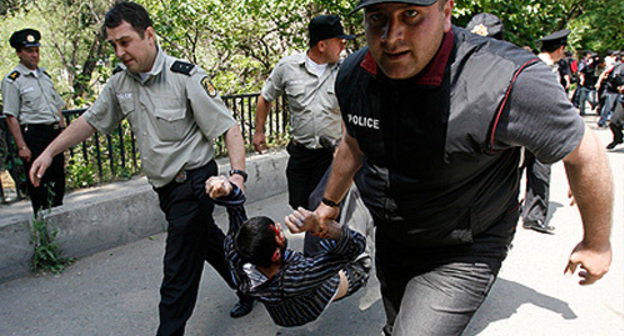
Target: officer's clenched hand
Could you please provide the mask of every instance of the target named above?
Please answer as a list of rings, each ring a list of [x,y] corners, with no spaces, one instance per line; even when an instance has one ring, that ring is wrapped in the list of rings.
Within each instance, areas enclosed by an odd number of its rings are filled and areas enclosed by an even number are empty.
[[[607,273],[612,260],[612,253],[611,246],[609,242],[600,246],[592,246],[583,241],[577,245],[570,256],[569,261],[564,272],[565,276],[572,276],[578,267],[580,266],[580,270],[577,275],[582,279],[579,282],[580,285],[589,285],[600,279],[603,275]]]
[[[27,146],[24,146],[19,149],[18,154],[21,159],[26,162],[30,162],[32,155],[31,151],[30,150]]]
[[[262,154],[262,150],[263,150],[267,149],[265,132],[262,132],[256,131],[254,134],[253,139],[253,143],[255,150]]]
[[[211,198],[215,199],[220,197],[225,196],[230,194],[233,188],[232,186],[224,176],[213,176],[206,180],[205,186],[206,192]]]
[[[35,187],[39,187],[41,180],[47,169],[51,164],[53,158],[44,151],[33,163],[29,172],[29,177],[32,183]]]

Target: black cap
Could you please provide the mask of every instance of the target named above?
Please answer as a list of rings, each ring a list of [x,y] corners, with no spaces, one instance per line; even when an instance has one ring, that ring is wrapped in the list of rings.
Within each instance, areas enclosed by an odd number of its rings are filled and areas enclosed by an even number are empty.
[[[11,46],[18,51],[25,47],[31,47],[40,46],[39,39],[40,41],[41,36],[39,31],[32,29],[23,29],[12,34],[9,41]]]
[[[349,13],[351,14],[365,7],[378,4],[385,3],[389,3],[393,2],[396,3],[403,3],[416,5],[423,6],[429,6],[437,2],[439,0],[360,0],[359,4]]]
[[[465,29],[475,34],[488,37],[491,37],[502,40],[504,28],[503,24],[497,16],[492,14],[486,13],[481,13],[472,17]]]
[[[313,18],[308,26],[309,38],[309,46],[314,47],[319,41],[331,38],[340,38],[350,40],[354,39],[356,36],[345,34],[339,17],[334,15],[322,15]]]
[[[548,46],[552,47],[563,46],[567,45],[567,38],[570,33],[570,29],[564,29],[555,32],[540,39],[538,41],[542,42],[543,47],[548,47]]]

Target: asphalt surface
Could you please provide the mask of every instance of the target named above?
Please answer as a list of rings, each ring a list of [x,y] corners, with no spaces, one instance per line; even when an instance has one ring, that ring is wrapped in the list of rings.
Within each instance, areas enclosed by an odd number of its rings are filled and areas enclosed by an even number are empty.
[[[566,278],[562,275],[570,252],[582,237],[581,221],[576,206],[569,206],[564,168],[561,163],[553,165],[551,187],[551,224],[557,228],[554,235],[542,234],[519,227],[509,255],[490,294],[465,331],[465,335],[624,335],[624,230],[622,226],[624,195],[624,144],[607,153],[614,177],[616,196],[612,237],[613,261],[610,272],[593,286],[579,286],[577,277]],[[165,235],[160,234],[126,245],[77,260],[61,276],[33,275],[0,284],[0,335],[64,335],[153,335],[158,325],[158,291],[162,275],[161,265]],[[186,335],[379,335],[384,322],[384,315],[376,279],[372,277],[368,287],[346,300],[331,305],[321,319],[311,325],[293,329],[281,328],[274,325],[263,306],[257,303],[251,314],[239,319],[229,318],[229,311],[237,298],[208,264],[205,269],[195,311],[187,325]],[[281,220],[289,211],[286,194],[247,205],[249,215],[266,215]],[[597,129],[597,133],[604,146],[612,140],[608,129]],[[302,236],[289,236],[291,247],[301,248]],[[217,223],[226,224],[226,216],[222,212],[216,216]],[[596,125],[592,117],[586,117],[588,124]]]

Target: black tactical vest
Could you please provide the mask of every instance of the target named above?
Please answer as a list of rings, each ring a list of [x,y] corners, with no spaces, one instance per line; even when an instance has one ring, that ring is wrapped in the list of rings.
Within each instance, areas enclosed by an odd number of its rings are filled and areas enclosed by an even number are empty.
[[[519,180],[519,148],[495,148],[494,133],[499,117],[507,111],[505,102],[515,76],[524,68],[537,62],[534,55],[508,43],[476,36],[453,26],[454,43],[441,86],[416,85],[417,78],[402,80],[390,80],[379,71],[374,75],[360,65],[369,50],[365,48],[347,58],[337,78],[336,89],[344,121],[365,155],[362,182],[358,187],[381,232],[402,243],[417,246],[436,246],[472,242],[473,237],[496,223],[503,214],[516,209]]]

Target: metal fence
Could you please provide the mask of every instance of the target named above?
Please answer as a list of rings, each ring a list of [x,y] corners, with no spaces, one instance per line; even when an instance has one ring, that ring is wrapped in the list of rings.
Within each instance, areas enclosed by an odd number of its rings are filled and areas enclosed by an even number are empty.
[[[68,189],[84,187],[106,182],[127,178],[140,172],[140,156],[135,145],[135,136],[127,121],[123,121],[117,129],[109,135],[104,135],[97,132],[91,137],[80,144],[69,149],[66,154],[66,176]],[[7,171],[15,185],[15,193],[7,191],[0,182],[0,191],[1,203],[11,203],[25,198],[26,190],[26,173],[23,164],[17,153],[17,149],[6,124],[6,117],[0,115],[0,149],[0,172]],[[222,98],[240,125],[247,151],[253,150],[253,134],[255,127],[255,111],[260,93],[250,94],[223,96]],[[273,104],[267,119],[265,130],[268,141],[278,144],[287,137],[288,117],[284,96],[280,96]],[[63,110],[67,124],[81,115],[87,109]],[[222,137],[215,140],[216,153],[217,157],[227,154]]]

